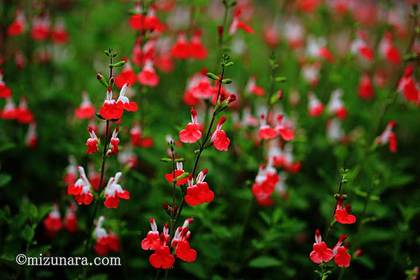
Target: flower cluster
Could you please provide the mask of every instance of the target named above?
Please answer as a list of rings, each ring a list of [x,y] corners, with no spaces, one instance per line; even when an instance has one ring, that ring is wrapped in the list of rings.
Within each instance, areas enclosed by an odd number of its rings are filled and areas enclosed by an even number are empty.
[[[152,218],[150,221],[151,229],[141,243],[141,248],[144,250],[150,250],[154,252],[149,256],[149,261],[152,266],[157,269],[168,269],[172,268],[175,262],[175,257],[186,262],[193,262],[197,259],[197,254],[196,250],[190,247],[189,239],[191,234],[188,228],[189,225],[192,221],[192,217],[185,220],[182,226],[178,227],[173,235],[170,234],[168,225],[164,225],[162,233],[159,233],[155,220]]]
[[[67,208],[66,213],[64,218],[62,219],[57,205],[54,204],[51,211],[46,217],[43,222],[43,224],[47,233],[50,237],[53,237],[64,227],[68,232],[73,233],[77,231],[78,227],[76,212],[76,207],[73,203]]]
[[[345,235],[341,235],[333,249],[330,249],[324,241],[323,241],[319,230],[317,229],[315,232],[315,242],[313,245],[313,249],[310,253],[310,260],[316,264],[320,264],[327,263],[333,259],[335,263],[338,267],[346,268],[350,266],[351,256],[348,252],[346,245],[343,245],[343,241],[348,237]]]

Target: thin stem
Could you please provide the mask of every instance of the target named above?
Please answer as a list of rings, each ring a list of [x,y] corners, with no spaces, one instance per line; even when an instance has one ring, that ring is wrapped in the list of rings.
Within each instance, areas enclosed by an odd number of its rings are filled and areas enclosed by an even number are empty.
[[[211,120],[208,128],[204,138],[200,145],[194,164],[191,174],[192,178],[194,178],[198,167],[202,152],[203,152],[210,137],[213,126],[218,112],[215,109],[212,114]],[[222,86],[222,81],[224,77],[224,72],[225,70],[223,62],[222,64],[222,68],[220,76],[218,81],[219,83],[218,87],[218,91],[216,99],[216,104],[219,104],[219,100],[221,92]],[[181,202],[180,207],[175,218],[175,224],[176,224],[180,216],[182,211],[185,204],[185,194],[186,190],[184,187],[183,192],[183,197]]]
[[[104,144],[102,154],[102,160],[100,174],[99,190],[100,192],[104,184],[105,176],[105,171],[106,165],[107,153],[109,146],[110,136],[110,121],[106,119],[106,124],[104,140]],[[89,220],[89,230],[88,232],[89,236],[85,244],[84,255],[87,255],[88,250],[91,246],[93,239],[92,233],[94,228],[94,221],[97,214],[99,207],[98,203],[96,198],[93,203],[94,203],[94,207],[91,216]],[[113,56],[112,51],[113,50],[109,49],[109,58],[110,56],[109,65],[109,76],[110,86],[112,90],[112,85],[111,81],[113,76],[113,65],[112,67],[113,60]],[[87,272],[87,266],[83,273],[83,279]]]
[[[337,207],[339,198],[336,198],[336,202],[334,207],[332,216],[331,221],[327,230],[325,239],[327,240],[329,235],[335,223],[335,214]],[[337,195],[341,196],[342,192],[343,185],[344,179],[344,175],[341,175],[340,178],[338,186],[338,189],[336,195]]]

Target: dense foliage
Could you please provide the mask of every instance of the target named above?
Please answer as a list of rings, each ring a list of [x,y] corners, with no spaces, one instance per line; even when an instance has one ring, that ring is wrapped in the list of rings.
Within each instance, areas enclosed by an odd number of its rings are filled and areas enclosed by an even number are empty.
[[[290,1],[206,0],[83,1],[79,0],[35,1],[2,0],[0,11],[0,278],[5,279],[76,279],[150,278],[186,279],[417,279],[419,267],[419,185],[420,88],[417,82],[420,47],[417,1],[307,0]],[[21,253],[31,256],[120,256],[122,266],[19,266],[14,258]]]

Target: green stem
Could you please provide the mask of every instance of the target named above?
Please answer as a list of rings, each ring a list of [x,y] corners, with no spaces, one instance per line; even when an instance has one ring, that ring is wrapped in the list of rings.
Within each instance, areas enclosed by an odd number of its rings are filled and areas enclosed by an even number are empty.
[[[200,145],[194,164],[191,174],[192,178],[194,178],[197,170],[202,153],[205,149],[208,141],[210,137],[215,120],[218,112],[215,109],[212,114],[212,117],[208,128],[204,138]],[[224,64],[222,64],[222,68],[220,76],[219,81],[218,91],[216,99],[216,104],[219,104],[219,100],[221,92],[222,85],[222,81],[224,77],[224,70],[225,72]],[[187,189],[183,188],[183,197],[181,202],[180,207],[175,218],[175,224],[176,224],[180,216],[182,211],[185,204],[185,196],[186,190]]]

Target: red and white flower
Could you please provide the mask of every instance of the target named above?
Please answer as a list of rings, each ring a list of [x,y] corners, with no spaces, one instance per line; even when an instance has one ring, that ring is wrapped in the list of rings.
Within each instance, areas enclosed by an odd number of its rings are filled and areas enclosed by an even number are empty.
[[[184,198],[186,203],[190,206],[194,206],[199,205],[205,203],[209,203],[213,201],[214,197],[214,192],[209,188],[208,184],[204,180],[208,171],[207,169],[203,169],[197,176],[195,180],[195,185],[193,181],[193,178],[189,178],[188,183],[186,194]]]
[[[176,170],[175,170],[172,172],[165,174],[165,179],[170,183],[171,183],[178,177],[185,173],[184,169],[183,168],[183,163],[181,162],[177,162],[176,165]],[[177,186],[181,186],[188,183],[189,178],[187,175],[187,177],[177,180],[176,185]]]
[[[208,57],[208,52],[201,40],[201,31],[196,31],[192,37],[189,45],[190,57],[198,60],[202,60]]]
[[[78,226],[77,222],[76,209],[77,209],[76,205],[72,203],[68,208],[66,212],[63,223],[65,229],[70,232],[72,233],[77,231]]]
[[[99,141],[98,137],[97,137],[95,132],[92,127],[88,127],[88,131],[90,136],[87,140],[86,143],[87,148],[86,153],[88,154],[92,154],[97,152],[98,151]]]
[[[390,152],[395,153],[397,152],[397,138],[395,132],[392,130],[396,127],[396,122],[394,121],[389,121],[387,125],[385,130],[381,133],[381,135],[376,138],[375,142],[379,145],[384,145],[388,144]]]
[[[87,205],[91,204],[94,198],[92,192],[92,188],[90,183],[86,175],[84,168],[81,166],[79,166],[78,169],[80,177],[77,181],[73,184],[68,185],[67,192],[67,194],[72,195],[76,201],[78,205],[83,205],[81,204]]]
[[[104,191],[105,195],[105,199],[104,204],[107,208],[117,208],[119,204],[119,200],[122,199],[126,200],[130,199],[130,194],[127,190],[123,190],[121,186],[118,182],[122,174],[121,172],[117,172],[114,177],[110,178],[106,187]]]
[[[368,100],[372,99],[375,95],[375,94],[372,81],[368,74],[364,73],[360,78],[358,89],[358,96],[364,100]]]
[[[88,92],[83,92],[82,95],[82,101],[79,107],[75,109],[75,114],[76,118],[81,119],[90,119],[94,117],[95,115],[96,110],[94,106],[92,104],[87,93]]]
[[[309,256],[312,262],[316,263],[314,264],[319,264],[328,262],[333,259],[334,255],[334,253],[332,249],[328,248],[327,244],[323,241],[319,230],[317,229],[315,232],[315,242],[313,245],[313,249],[310,254]]]
[[[95,242],[94,249],[96,254],[102,256],[108,255],[109,253],[113,252],[118,253],[120,250],[120,243],[119,238],[116,234],[107,232],[103,226],[104,221],[104,217],[100,216],[98,219],[97,224],[94,231]]]
[[[44,220],[43,223],[48,235],[52,237],[56,235],[61,229],[63,225],[62,224],[61,217],[60,213],[56,204],[54,204],[51,211]]]
[[[179,138],[181,142],[186,143],[194,143],[201,139],[202,135],[202,125],[198,122],[198,118],[196,110],[193,108],[191,108],[191,122],[188,123],[184,129],[182,129],[179,133]]]
[[[320,116],[323,112],[324,110],[324,106],[313,93],[309,93],[308,96],[308,107],[309,115],[312,117],[316,117]]]
[[[219,121],[216,128],[211,137],[211,142],[212,142],[215,149],[219,151],[227,151],[229,147],[230,143],[230,139],[228,137],[226,133],[222,128],[223,123],[226,121],[226,117],[222,116]]]
[[[2,98],[6,99],[11,97],[12,95],[12,91],[6,84],[3,80],[3,75],[0,69],[0,98]]]
[[[277,124],[275,128],[275,131],[276,129],[278,135],[285,141],[289,141],[293,140],[295,135],[294,132],[291,122],[286,120],[283,115],[278,115],[277,118]]]
[[[348,237],[345,235],[340,235],[339,239],[336,245],[335,245],[333,249],[334,257],[334,261],[338,267],[346,268],[350,266],[351,256],[347,251],[347,247],[342,245],[344,240]]]
[[[139,73],[138,78],[139,82],[143,85],[152,87],[156,87],[159,83],[159,76],[157,75],[155,70],[153,66],[153,62],[150,60],[146,60],[145,64],[141,72]]]
[[[18,10],[17,9],[16,14],[14,21],[8,26],[7,31],[8,36],[17,36],[23,33],[25,29],[26,25],[26,20],[24,15],[22,11]]]
[[[345,119],[347,115],[347,110],[341,98],[343,94],[342,90],[338,89],[334,90],[332,94],[329,102],[327,106],[327,108],[328,112],[334,115],[338,118],[341,119]]]
[[[115,84],[118,88],[122,88],[126,83],[129,86],[131,86],[136,83],[137,79],[137,78],[136,74],[132,68],[130,63],[128,62],[126,62],[121,72],[116,76],[115,77]]]
[[[259,86],[256,83],[256,79],[254,75],[252,78],[251,76],[247,83],[246,88],[246,92],[248,92],[257,96],[263,96],[265,91],[264,92],[264,88]]]
[[[267,120],[264,114],[261,114],[260,119],[260,125],[258,133],[259,138],[262,140],[269,140],[275,138],[277,135],[277,131],[269,125],[267,124]]]
[[[334,215],[335,219],[338,223],[345,224],[353,224],[355,223],[357,219],[355,215],[350,214],[351,208],[349,204],[348,203],[345,207],[343,204],[343,197],[339,197],[337,201],[337,204]]]
[[[111,136],[110,143],[110,148],[107,152],[107,154],[118,154],[119,150],[119,146],[120,141],[118,137],[118,132],[119,132],[117,128],[115,128]]]

